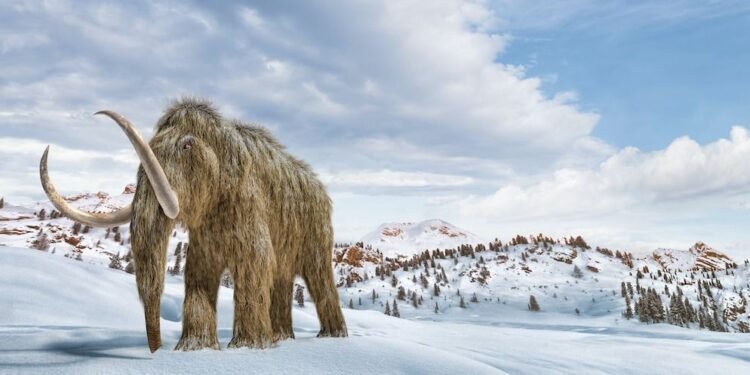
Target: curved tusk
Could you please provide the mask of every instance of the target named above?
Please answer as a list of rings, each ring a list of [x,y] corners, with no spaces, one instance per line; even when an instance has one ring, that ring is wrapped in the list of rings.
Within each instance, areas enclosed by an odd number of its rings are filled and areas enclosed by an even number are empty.
[[[107,116],[114,120],[122,129],[130,141],[139,157],[142,165],[154,190],[156,196],[166,216],[171,219],[175,219],[179,213],[179,204],[177,196],[170,184],[159,162],[148,144],[130,122],[122,116],[112,111],[102,110],[94,114],[102,114]]]
[[[116,211],[108,213],[93,213],[87,212],[71,207],[57,191],[51,182],[48,175],[47,160],[48,156],[49,146],[46,147],[40,162],[40,177],[42,186],[46,194],[56,209],[69,218],[77,222],[94,227],[111,227],[126,224],[130,221],[131,217],[132,208],[131,204]]]

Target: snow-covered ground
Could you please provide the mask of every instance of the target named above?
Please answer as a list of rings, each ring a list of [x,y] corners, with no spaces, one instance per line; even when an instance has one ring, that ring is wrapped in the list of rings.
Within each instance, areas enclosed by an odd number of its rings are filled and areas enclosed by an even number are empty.
[[[351,337],[340,339],[315,339],[318,325],[312,303],[294,309],[294,326],[297,339],[285,341],[272,349],[177,352],[170,350],[179,338],[182,291],[182,278],[169,276],[162,306],[162,334],[165,347],[154,354],[148,352],[133,276],[121,271],[25,248],[0,247],[0,373],[53,373],[57,374],[116,373],[150,374],[154,373],[365,374],[411,374],[582,373],[741,374],[750,372],[750,344],[745,335],[689,330],[664,324],[644,325],[607,316],[595,318],[550,312],[533,313],[516,309],[491,309],[487,303],[465,315],[456,313],[414,315],[408,319],[392,318],[375,311],[344,309]],[[225,346],[231,335],[231,289],[221,288],[219,307],[219,330],[221,343]]]

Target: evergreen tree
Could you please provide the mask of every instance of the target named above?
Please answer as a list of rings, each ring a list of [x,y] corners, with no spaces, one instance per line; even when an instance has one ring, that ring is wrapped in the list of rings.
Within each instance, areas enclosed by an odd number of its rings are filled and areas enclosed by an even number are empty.
[[[583,274],[580,268],[576,265],[574,265],[572,276],[579,279],[583,277]]]
[[[713,320],[712,325],[714,329],[713,330],[715,331],[722,332],[725,330],[721,321],[720,321],[718,309],[713,312]]]
[[[439,307],[437,302],[435,302],[434,312],[435,314],[439,313]]]
[[[399,312],[397,303],[395,299],[393,301],[393,305],[392,316],[395,317],[400,318],[400,312]]]
[[[349,307],[350,309],[354,309],[353,301],[351,298],[349,302]]]
[[[395,274],[393,275],[392,276],[391,283],[392,287],[396,287],[396,286],[398,282],[397,278],[396,278]]]
[[[295,292],[294,297],[295,300],[300,307],[304,307],[304,288],[301,284],[296,284]]]
[[[670,299],[669,310],[669,320],[671,324],[679,326],[683,326],[686,321],[685,317],[685,313],[683,310],[684,307],[681,300],[674,293]]]
[[[121,262],[120,260],[120,256],[119,251],[116,255],[112,255],[110,258],[109,268],[114,269],[121,270],[122,268]]]
[[[39,250],[43,251],[47,251],[48,250],[50,245],[47,233],[40,229],[39,233],[38,233],[36,238],[32,243],[33,248]]]
[[[440,289],[437,283],[435,283],[434,286],[434,296],[439,297],[440,295]]]
[[[385,310],[384,309],[384,314],[390,316],[391,314],[391,309],[388,301],[386,301]]]
[[[406,299],[406,294],[405,290],[403,286],[399,286],[397,296],[398,299],[403,301],[404,300]]]
[[[633,311],[630,304],[629,298],[627,299],[626,300],[626,308],[624,313],[624,317],[629,320],[633,318]]]
[[[463,296],[461,296],[460,299],[459,307],[462,308],[466,308],[466,306]]]
[[[174,265],[171,269],[171,273],[173,276],[180,275],[181,273],[182,252],[177,252]]]
[[[473,303],[479,303],[479,301],[477,297],[476,293],[473,293],[473,295],[470,301]]]
[[[0,198],[0,209],[4,208],[4,198]]]
[[[540,307],[536,299],[533,295],[531,295],[529,300],[528,309],[531,311],[537,312],[540,311]]]

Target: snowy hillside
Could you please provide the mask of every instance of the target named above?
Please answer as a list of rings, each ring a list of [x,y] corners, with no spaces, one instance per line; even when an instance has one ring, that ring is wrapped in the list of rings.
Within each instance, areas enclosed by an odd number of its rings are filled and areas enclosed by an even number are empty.
[[[603,319],[593,320],[550,312],[535,313],[506,309],[492,312],[475,308],[470,315],[439,315],[439,322],[392,318],[373,311],[344,310],[351,337],[343,339],[315,339],[318,326],[314,308],[308,300],[303,308],[295,305],[293,316],[296,339],[284,341],[274,348],[264,350],[224,349],[220,351],[176,352],[168,349],[176,345],[180,332],[180,306],[182,299],[182,277],[169,276],[162,305],[162,332],[165,348],[153,354],[149,353],[133,276],[123,272],[26,249],[0,247],[0,358],[0,373],[110,374],[177,373],[232,373],[283,374],[294,373],[335,374],[439,374],[638,373],[677,373],[681,374],[742,373],[750,360],[750,346],[744,336],[686,330],[666,325],[641,325],[631,322]],[[231,335],[232,298],[230,289],[220,288],[218,309],[220,342],[224,348]]]
[[[485,242],[475,235],[465,230],[456,227],[451,224],[441,220],[434,219],[415,223],[391,223],[383,224],[373,231],[362,237],[361,242],[379,250],[387,257],[395,257],[399,255],[409,256],[425,250],[453,248],[465,244],[477,244]]]
[[[334,250],[334,268],[342,304],[357,310],[371,310],[381,314],[398,308],[398,316],[411,319],[471,321],[501,314],[506,322],[528,314],[532,295],[542,314],[555,314],[555,319],[585,319],[587,325],[599,321],[611,323],[626,320],[647,323],[668,323],[696,330],[750,331],[750,310],[746,301],[750,296],[750,264],[744,261],[738,264],[720,251],[700,243],[687,250],[661,249],[637,257],[626,251],[590,247],[582,238],[554,239],[543,236],[517,236],[505,243],[498,241],[482,243],[468,232],[437,219],[419,223],[384,225],[365,237],[366,241],[355,244],[340,244]],[[48,203],[42,202],[25,209],[6,202],[0,213],[0,245],[37,249],[67,261],[78,261],[125,274],[133,270],[129,253],[128,225],[107,230],[82,227],[57,214]],[[110,196],[102,193],[78,195],[69,199],[72,205],[91,210],[110,210],[127,204],[132,198],[132,187],[127,187],[121,196]],[[189,235],[178,227],[170,239],[168,258],[169,273],[179,277],[184,266]],[[473,245],[461,244],[464,238],[477,243]],[[170,309],[178,316],[180,308],[176,305]],[[222,283],[231,286],[228,276]]]

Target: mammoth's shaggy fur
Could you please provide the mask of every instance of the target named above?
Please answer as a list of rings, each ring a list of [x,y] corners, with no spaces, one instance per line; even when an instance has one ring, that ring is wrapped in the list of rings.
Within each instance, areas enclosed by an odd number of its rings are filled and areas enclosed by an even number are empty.
[[[323,185],[307,164],[291,155],[265,129],[226,119],[207,101],[189,98],[178,101],[169,107],[157,124],[150,146],[161,164],[179,200],[180,212],[174,221],[163,214],[143,168],[139,169],[131,222],[132,246],[139,292],[144,304],[150,348],[155,351],[159,346],[159,300],[163,290],[167,243],[176,221],[188,228],[190,245],[185,268],[185,293],[182,336],[175,349],[188,350],[219,347],[216,330],[216,299],[222,273],[227,268],[235,281],[233,338],[228,346],[265,347],[278,340],[293,337],[291,310],[293,279],[298,275],[304,278],[316,307],[321,326],[319,336],[347,336],[347,330],[340,307],[332,269],[333,232],[331,222],[331,203]]]

